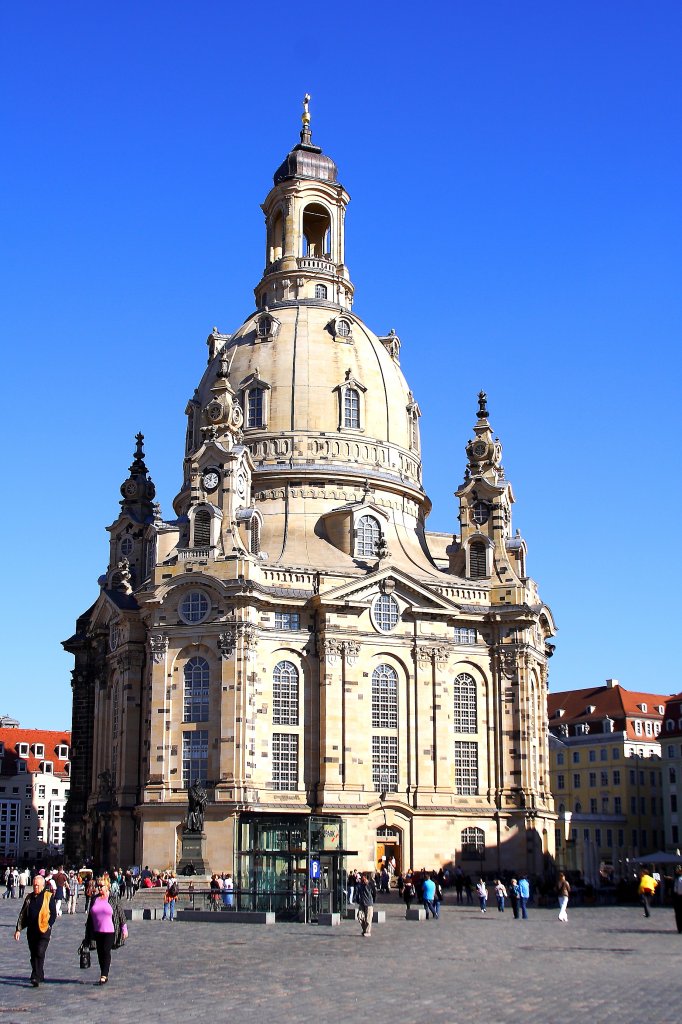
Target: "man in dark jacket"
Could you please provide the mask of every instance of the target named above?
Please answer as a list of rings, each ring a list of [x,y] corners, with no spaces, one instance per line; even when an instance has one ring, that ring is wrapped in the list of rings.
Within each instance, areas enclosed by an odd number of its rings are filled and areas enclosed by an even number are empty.
[[[57,909],[54,895],[50,890],[45,888],[45,878],[39,874],[33,880],[32,891],[25,899],[18,917],[14,939],[19,942],[22,930],[26,928],[31,964],[31,984],[36,988],[44,979],[44,961],[51,934],[51,930],[57,916]]]
[[[360,883],[355,890],[355,901],[358,906],[357,915],[361,925],[363,937],[370,937],[373,917],[373,907],[376,896],[376,888],[374,883],[368,875],[363,872]]]

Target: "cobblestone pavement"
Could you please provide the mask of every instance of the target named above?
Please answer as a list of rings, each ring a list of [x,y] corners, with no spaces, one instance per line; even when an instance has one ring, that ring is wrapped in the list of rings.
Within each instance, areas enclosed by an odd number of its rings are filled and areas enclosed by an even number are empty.
[[[127,947],[114,953],[110,985],[99,988],[95,953],[90,971],[79,970],[77,951],[84,929],[84,914],[58,919],[46,958],[46,984],[31,989],[25,933],[18,944],[12,938],[20,901],[0,899],[0,1024],[22,1024],[32,1018],[48,1024],[119,1024],[155,1022],[224,1021],[282,1024],[371,1021],[375,1024],[565,1024],[584,1021],[593,1024],[678,1024],[680,1013],[682,935],[677,935],[671,910],[655,908],[647,921],[638,907],[569,909],[569,924],[558,923],[556,910],[530,908],[528,921],[515,921],[509,910],[500,915],[493,905],[483,916],[477,908],[443,905],[440,921],[407,922],[398,900],[390,899],[385,925],[374,925],[370,939],[362,938],[354,920],[335,928],[295,924],[267,926],[154,921],[132,922]]]

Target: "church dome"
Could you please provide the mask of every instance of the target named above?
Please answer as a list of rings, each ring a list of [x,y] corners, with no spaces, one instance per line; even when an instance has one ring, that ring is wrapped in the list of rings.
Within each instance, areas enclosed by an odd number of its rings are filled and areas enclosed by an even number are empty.
[[[416,418],[419,412],[397,361],[399,342],[395,333],[380,340],[355,314],[325,305],[290,303],[254,314],[217,350],[204,376],[196,397],[203,408],[208,405],[222,363],[227,362],[229,383],[244,411],[244,442],[250,449],[256,466],[290,474],[327,474],[333,469],[343,476],[372,477],[403,489],[406,483],[421,490],[421,466]]]
[[[275,185],[285,180],[296,177],[314,179],[336,183],[338,171],[337,167],[333,160],[324,154],[320,148],[309,145],[299,144],[290,152],[275,173],[273,180]]]

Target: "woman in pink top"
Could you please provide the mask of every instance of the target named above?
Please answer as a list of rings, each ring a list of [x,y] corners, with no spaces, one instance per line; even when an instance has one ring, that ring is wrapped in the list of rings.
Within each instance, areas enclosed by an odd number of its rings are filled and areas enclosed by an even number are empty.
[[[118,899],[110,896],[110,885],[107,877],[99,877],[96,884],[96,896],[93,901],[87,918],[85,940],[87,944],[96,946],[101,975],[99,985],[107,984],[109,975],[112,949],[120,947],[127,937],[127,925]]]

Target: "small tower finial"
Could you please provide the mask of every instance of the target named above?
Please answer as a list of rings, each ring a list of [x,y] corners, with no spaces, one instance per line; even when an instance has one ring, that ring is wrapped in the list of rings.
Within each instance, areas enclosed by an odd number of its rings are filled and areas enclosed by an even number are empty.
[[[306,93],[303,99],[303,111],[301,119],[303,126],[300,135],[302,145],[311,145],[312,139],[310,125],[310,120],[309,103],[311,98],[310,94]]]
[[[489,414],[488,415],[487,402],[487,395],[482,389],[478,395],[478,404],[479,406],[477,415],[479,419],[487,419]]]

